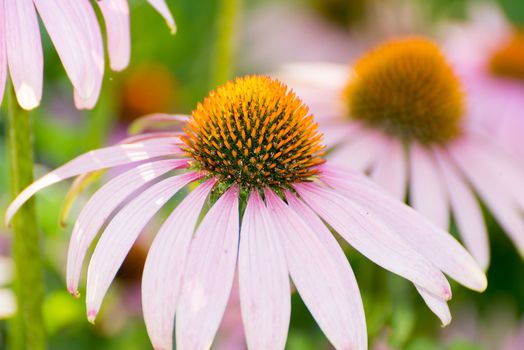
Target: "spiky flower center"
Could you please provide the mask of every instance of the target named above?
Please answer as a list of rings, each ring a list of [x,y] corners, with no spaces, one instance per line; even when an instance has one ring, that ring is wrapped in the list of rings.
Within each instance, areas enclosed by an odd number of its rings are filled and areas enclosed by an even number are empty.
[[[354,67],[355,75],[347,85],[344,95],[347,101],[350,117],[361,121],[372,127],[379,128],[389,134],[407,141],[416,141],[423,144],[435,144],[448,142],[460,134],[462,118],[465,110],[463,93],[460,82],[437,46],[429,40],[421,38],[409,38],[390,41],[381,45],[361,58]]]
[[[490,69],[494,74],[499,76],[518,79],[524,81],[524,31],[515,32],[512,37],[497,50],[493,54],[490,60]]]
[[[322,135],[318,133],[317,128],[308,109],[296,95],[280,82],[262,76],[248,76],[229,82],[212,92],[193,112],[185,130],[187,135],[182,139],[186,146],[186,153],[195,160],[195,166],[212,174],[220,177],[221,181],[230,184],[236,183],[245,189],[269,187],[277,189],[287,188],[294,183],[308,180],[318,172],[314,167],[324,162],[321,157],[324,147],[321,143]]]

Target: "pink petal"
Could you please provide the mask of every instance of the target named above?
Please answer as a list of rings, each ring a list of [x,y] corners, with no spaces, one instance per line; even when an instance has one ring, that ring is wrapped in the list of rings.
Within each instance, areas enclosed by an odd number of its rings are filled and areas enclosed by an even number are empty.
[[[214,204],[205,217],[199,227],[192,242],[184,271],[183,282],[180,298],[177,306],[176,335],[176,349],[202,349],[210,347],[224,313],[233,282],[237,258],[239,234],[239,188],[234,185]]]
[[[332,164],[336,164],[346,169],[350,169],[355,171],[364,172],[368,170],[386,150],[386,143],[383,137],[380,136],[376,133],[363,129],[354,133],[349,143],[334,151],[330,160]]]
[[[74,226],[69,245],[67,264],[67,281],[68,289],[73,295],[78,295],[78,283],[80,276],[84,259],[88,249],[102,226],[110,216],[124,200],[145,184],[171,170],[187,165],[187,160],[162,160],[157,162],[144,164],[130,170],[121,175],[116,177],[110,181],[94,194],[83,208]]]
[[[448,201],[445,188],[440,171],[436,164],[432,153],[418,145],[414,144],[411,147],[411,156],[410,161],[411,169],[410,198],[412,207],[439,227],[445,230],[449,229],[449,212]]]
[[[279,239],[279,234],[269,218],[270,213],[263,202],[257,190],[251,192],[242,221],[239,255],[239,270],[240,298],[242,315],[248,348],[252,350],[263,349],[284,349],[287,337],[291,311],[289,277],[285,257]]]
[[[448,195],[450,199],[454,217],[462,238],[466,246],[483,269],[486,270],[489,264],[489,248],[488,235],[480,206],[471,189],[454,166],[448,157],[440,152],[435,153],[443,176],[446,183]]]
[[[6,44],[6,31],[4,14],[3,11],[0,15],[0,105],[2,104],[7,74],[7,67]],[[4,9],[4,0],[0,0],[0,8]]]
[[[5,222],[8,225],[12,217],[24,203],[36,193],[44,188],[68,178],[76,176],[81,174],[106,168],[113,167],[162,156],[177,155],[181,150],[170,138],[149,140],[137,143],[118,145],[91,151],[80,156],[74,159],[37,180],[21,192],[10,205],[6,212]]]
[[[174,325],[175,310],[180,290],[182,275],[190,243],[203,205],[217,180],[213,179],[201,185],[189,194],[175,209],[162,226],[151,245],[144,268],[142,283],[142,303],[144,318],[149,336],[155,349],[171,350]]]
[[[309,206],[317,213],[350,244],[375,263],[401,276],[426,289],[430,292],[443,298],[449,299],[451,295],[450,287],[446,279],[438,269],[424,257],[411,247],[400,237],[381,221],[381,216],[375,214],[360,205],[353,202],[346,197],[333,190],[310,183],[303,183],[294,186],[296,190]]]
[[[440,269],[463,285],[475,290],[485,290],[487,283],[486,278],[474,260],[469,254],[451,235],[424,218],[410,207],[392,198],[381,191],[374,183],[363,176],[355,173],[339,171],[325,167],[323,171],[323,180],[331,185],[376,215],[418,252],[428,259]]]
[[[158,113],[144,116],[138,119],[133,122],[129,129],[132,134],[138,133],[142,133],[144,130],[157,127],[167,127],[175,125],[184,125],[190,117],[186,115],[182,115],[164,114]]]
[[[5,13],[5,33],[6,46],[10,75],[20,106],[28,110],[32,109],[39,105],[42,95],[43,73],[43,57],[41,40],[39,26],[36,12],[32,0],[4,1]]]
[[[118,270],[139,234],[150,220],[165,203],[187,184],[198,179],[201,175],[197,173],[188,173],[168,178],[150,187],[136,197],[119,212],[111,221],[101,236],[92,255],[88,270],[86,298],[87,310],[92,322],[99,309],[106,292]]]
[[[438,297],[417,286],[416,285],[417,290],[422,297],[426,304],[431,310],[435,314],[438,316],[442,323],[442,326],[447,326],[451,321],[451,316],[449,308],[446,300]]]
[[[58,53],[70,80],[78,93],[85,98],[93,94],[98,81],[102,80],[99,64],[103,64],[103,54],[102,37],[95,13],[87,0],[78,0],[74,1],[64,0],[33,0],[48,33]]]
[[[102,0],[97,2],[100,8],[106,24],[108,49],[111,67],[113,71],[120,71],[124,69],[128,66],[130,58],[130,36],[129,9],[127,0]]]
[[[274,208],[279,208],[272,214],[287,222],[282,228],[288,227],[281,237],[286,237],[284,244],[289,262],[289,266],[292,278],[307,306],[335,348],[346,349],[367,349],[367,335],[364,311],[356,279],[344,253],[329,230],[315,213],[298,199],[295,194],[287,191],[286,198],[289,204],[289,209],[273,194],[273,203],[277,202]]]
[[[394,197],[400,201],[404,201],[406,194],[406,188],[408,175],[407,174],[406,158],[403,145],[401,142],[391,139],[387,147],[387,152],[384,152],[380,158],[372,171],[371,178]]]
[[[166,0],[148,0],[148,1],[152,7],[153,6],[164,18],[172,33],[176,33],[176,25],[172,15],[165,1]]]
[[[457,147],[449,148],[449,153],[491,211],[495,217],[514,243],[522,256],[524,256],[524,220],[512,193],[504,189],[506,179],[495,176],[492,172],[487,170],[493,164],[487,164],[469,156],[469,153],[461,153]]]

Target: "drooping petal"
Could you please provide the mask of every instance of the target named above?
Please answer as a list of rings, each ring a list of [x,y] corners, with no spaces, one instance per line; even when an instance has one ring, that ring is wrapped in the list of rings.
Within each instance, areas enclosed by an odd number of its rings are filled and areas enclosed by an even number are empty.
[[[77,296],[78,284],[85,256],[91,244],[106,221],[124,200],[145,184],[171,170],[187,165],[187,160],[162,160],[157,162],[144,164],[130,170],[114,178],[105,185],[93,195],[81,211],[73,229],[69,245],[67,264],[67,285],[70,293]]]
[[[96,80],[102,80],[97,61],[95,59],[96,55],[103,59],[101,55],[102,41],[101,33],[94,11],[87,0],[79,0],[75,1],[63,0],[48,1],[44,0],[34,0],[36,7],[63,64],[68,76],[76,90],[82,97],[86,98],[92,94],[97,84]],[[93,39],[97,41],[93,47]]]
[[[394,139],[388,141],[387,151],[382,154],[372,171],[371,178],[394,197],[400,201],[404,201],[406,195],[407,177],[408,179],[407,170],[406,157],[402,143]]]
[[[488,234],[480,206],[471,189],[451,163],[445,156],[438,152],[436,156],[446,184],[448,194],[452,208],[454,217],[463,241],[468,249],[472,254],[483,269],[486,270],[489,264],[489,249]]]
[[[206,349],[210,347],[223,315],[227,304],[234,278],[237,258],[239,234],[239,187],[233,186],[221,196],[206,215],[196,233],[191,245],[183,275],[183,283],[181,293],[177,307],[176,334],[176,349]]]
[[[5,35],[7,55],[10,75],[16,94],[20,106],[28,110],[32,109],[38,106],[42,96],[43,74],[43,57],[42,46],[39,27],[37,16],[32,0],[4,1],[4,3]]]
[[[252,191],[243,217],[241,232],[238,263],[241,310],[248,347],[252,350],[275,349],[284,349],[286,343],[291,311],[289,278],[286,260],[279,239],[279,233],[270,220],[268,210],[262,200],[258,191]]]
[[[410,161],[411,169],[410,193],[411,206],[421,214],[430,220],[439,227],[445,230],[449,229],[449,211],[447,193],[442,180],[442,176],[439,169],[436,165],[435,160],[431,152],[415,144],[411,145]]]
[[[129,6],[127,0],[101,0],[97,2],[100,8],[106,24],[108,50],[109,54],[111,69],[115,71],[120,71],[124,69],[128,66],[130,58],[130,40]]]
[[[438,297],[433,294],[428,292],[422,288],[416,286],[418,292],[422,297],[426,304],[434,314],[438,316],[442,323],[442,326],[447,326],[451,321],[451,314],[446,300]]]
[[[324,166],[322,179],[373,213],[379,217],[411,246],[447,274],[460,283],[472,289],[481,291],[487,287],[487,281],[485,276],[469,253],[458,243],[454,237],[423,217],[411,208],[389,196],[382,191],[371,181],[362,175],[346,171],[341,171]]]
[[[21,192],[10,205],[6,212],[5,222],[8,225],[12,217],[24,203],[36,193],[44,188],[68,178],[76,176],[81,174],[106,168],[113,167],[162,156],[176,155],[181,153],[180,147],[176,146],[174,141],[168,138],[161,138],[135,143],[118,145],[99,149],[84,154],[74,159],[45,175],[36,181]]]
[[[389,229],[390,228],[381,222],[381,217],[359,205],[333,190],[321,187],[317,184],[303,183],[294,186],[297,191],[307,204],[338,232],[352,246],[377,264],[399,275],[404,277],[434,294],[448,300],[451,296],[450,286],[440,270],[407,244],[403,239]]]
[[[491,211],[497,220],[516,246],[522,256],[524,256],[524,219],[513,196],[513,193],[503,190],[505,180],[495,176],[492,172],[485,170],[493,164],[486,164],[474,158],[470,157],[468,153],[461,153],[456,147],[449,149],[450,154],[457,165],[462,171]]]
[[[6,81],[7,73],[7,67],[6,44],[6,38],[5,15],[5,10],[0,13],[0,105],[2,104],[4,93]],[[0,0],[0,8],[4,10],[4,0]]]
[[[294,227],[299,228],[305,223],[311,230],[303,231],[297,235],[295,232],[283,232],[288,238],[285,246],[289,256],[293,257],[289,263],[292,277],[300,293],[305,300],[310,298],[318,300],[311,302],[313,306],[308,306],[326,334],[336,348],[366,349],[367,341],[366,321],[361,297],[355,277],[345,255],[333,236],[317,215],[291,192],[286,192],[286,198],[290,209],[300,216],[303,222]],[[316,267],[312,266],[314,262],[318,263]],[[301,280],[300,287],[296,281]]]
[[[150,187],[135,198],[120,211],[111,221],[101,236],[92,255],[88,270],[86,299],[88,318],[93,321],[98,311],[107,290],[127,254],[144,227],[163,205],[182,188],[189,183],[198,179],[201,175],[197,173],[188,173],[168,178]]]
[[[173,334],[175,311],[180,291],[182,276],[191,239],[193,234],[204,203],[215,183],[216,179],[211,179],[194,190],[178,205],[162,226],[151,246],[144,267],[142,282],[142,305],[145,322],[150,339],[154,348],[158,350],[171,350]]]
[[[166,0],[148,0],[148,1],[164,18],[172,33],[176,33],[176,25],[173,17],[165,1]]]

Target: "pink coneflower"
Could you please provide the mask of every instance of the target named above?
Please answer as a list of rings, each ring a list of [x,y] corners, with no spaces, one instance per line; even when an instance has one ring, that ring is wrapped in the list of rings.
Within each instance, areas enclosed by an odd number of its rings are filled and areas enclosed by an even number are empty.
[[[125,256],[146,224],[165,203],[185,187],[191,190],[161,227],[150,248],[143,272],[142,295],[144,317],[151,341],[156,349],[171,349],[175,313],[177,349],[202,349],[211,345],[227,304],[236,271],[239,277],[240,303],[247,343],[250,349],[284,349],[290,318],[290,275],[298,292],[332,345],[338,349],[367,349],[367,339],[364,312],[356,281],[348,261],[329,228],[333,229],[359,251],[381,266],[412,281],[431,309],[447,324],[451,320],[447,304],[451,291],[443,272],[470,288],[481,291],[487,286],[485,277],[472,258],[451,235],[433,225],[410,208],[387,195],[364,176],[335,169],[324,163],[322,139],[306,106],[285,85],[266,77],[249,76],[230,82],[214,91],[199,105],[188,120],[185,132],[179,135],[151,133],[136,137],[127,143],[89,152],[42,177],[21,193],[8,209],[7,222],[27,199],[43,188],[64,179],[105,168],[140,162],[136,167],[112,179],[93,196],[80,213],[73,230],[68,259],[68,288],[75,296],[85,254],[101,228],[107,223],[91,258],[87,279],[87,309],[89,320],[94,320],[107,290]]]
[[[320,126],[328,137],[327,141],[332,147],[331,162],[357,171],[369,173],[371,177],[397,199],[404,200],[409,186],[409,199],[411,206],[430,219],[440,228],[448,230],[451,211],[465,244],[483,268],[489,265],[489,249],[485,224],[475,192],[481,197],[518,248],[524,255],[524,220],[522,213],[524,206],[524,167],[483,132],[477,131],[475,114],[478,110],[469,102],[460,82],[437,45],[426,39],[415,37],[389,41],[364,56],[352,67],[323,64],[309,64],[291,66],[283,75],[311,107],[312,112],[319,116]]]
[[[444,31],[444,47],[459,72],[464,78],[465,85],[477,110],[478,123],[491,137],[495,137],[506,149],[524,161],[524,144],[522,136],[524,129],[524,31],[511,26],[499,9],[494,6],[483,5],[472,7],[471,12],[472,20],[466,24],[447,26]]]
[[[2,98],[8,67],[19,104],[26,109],[32,109],[39,105],[42,96],[43,74],[43,57],[37,11],[57,51],[75,91],[75,103],[78,108],[92,108],[98,99],[104,71],[104,53],[101,32],[94,9],[88,0],[56,0],[52,1],[42,0],[0,0],[0,103]],[[128,65],[130,53],[129,22],[129,12],[127,0],[96,0],[104,17],[107,30],[108,50],[112,69],[118,71],[123,69]],[[164,0],[148,0],[150,4],[162,14],[171,28],[175,29],[174,21]]]

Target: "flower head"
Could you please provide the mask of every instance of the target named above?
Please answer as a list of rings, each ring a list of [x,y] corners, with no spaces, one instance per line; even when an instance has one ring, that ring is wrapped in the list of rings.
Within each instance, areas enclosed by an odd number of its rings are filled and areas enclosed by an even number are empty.
[[[157,132],[135,136],[121,144],[84,154],[41,178],[21,193],[10,206],[6,216],[8,221],[25,201],[41,189],[63,179],[109,167],[135,163],[134,167],[111,180],[93,195],[81,212],[74,226],[68,256],[68,289],[77,296],[79,278],[86,252],[101,228],[106,227],[97,243],[88,268],[86,300],[89,320],[94,321],[105,294],[125,257],[145,225],[167,201],[192,183],[196,184],[169,216],[154,239],[145,262],[142,283],[142,304],[147,329],[155,349],[171,349],[174,328],[178,348],[209,348],[217,331],[228,301],[235,275],[238,270],[240,306],[248,347],[252,349],[284,349],[291,311],[289,276],[322,330],[335,348],[367,349],[367,337],[363,306],[352,270],[343,252],[325,222],[358,250],[381,266],[412,281],[428,306],[447,324],[451,320],[447,302],[452,295],[443,271],[471,289],[484,290],[487,281],[471,256],[451,236],[388,195],[360,174],[335,169],[323,163],[321,137],[304,104],[281,83],[266,77],[251,76],[237,79],[211,93],[187,121],[185,133],[180,134]]]
[[[306,64],[293,66],[282,74],[283,78],[305,98],[313,113],[319,117],[320,129],[324,132],[330,148],[331,163],[368,174],[399,200],[404,200],[408,192],[413,207],[443,229],[449,229],[451,210],[466,245],[484,268],[489,265],[489,252],[486,229],[480,206],[475,197],[476,191],[513,240],[520,252],[524,255],[524,219],[521,214],[524,209],[524,187],[519,179],[524,178],[524,166],[504,150],[496,139],[479,130],[477,114],[484,112],[473,104],[462,86],[462,82],[435,43],[421,38],[394,39],[365,54],[351,69],[342,66]]]
[[[42,96],[43,74],[43,57],[37,11],[57,51],[75,91],[75,103],[78,108],[92,108],[98,99],[104,71],[104,53],[100,28],[93,8],[88,0],[69,1],[65,0],[48,1],[44,0],[3,0],[0,4],[0,103],[2,98],[8,68],[19,103],[24,109],[32,109],[39,105]],[[123,69],[128,65],[130,53],[129,12],[127,0],[101,0],[96,2],[99,6],[105,21],[107,32],[108,50],[112,69],[118,71]],[[150,0],[151,5],[159,11],[174,31],[174,21],[164,0]]]

